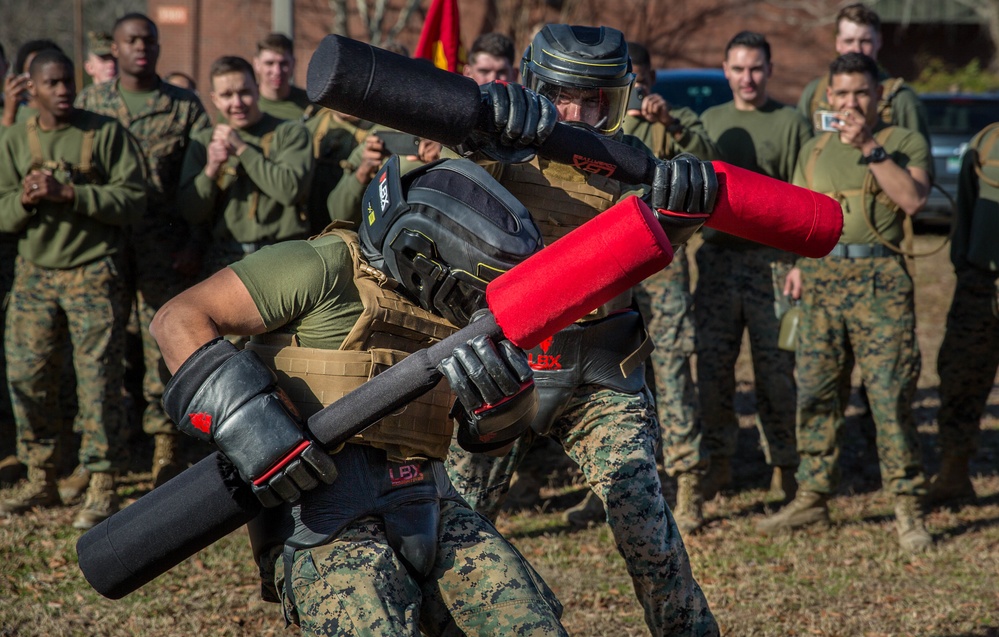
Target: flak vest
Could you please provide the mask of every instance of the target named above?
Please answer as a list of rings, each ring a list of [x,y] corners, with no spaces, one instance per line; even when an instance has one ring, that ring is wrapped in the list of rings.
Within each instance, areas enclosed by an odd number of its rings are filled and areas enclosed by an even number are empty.
[[[252,337],[246,347],[258,353],[267,365],[276,371],[279,384],[299,410],[303,418],[307,418],[416,351],[438,342],[457,331],[453,325],[415,305],[393,289],[396,283],[382,272],[367,264],[362,255],[356,233],[334,228],[323,232],[340,237],[348,247],[353,263],[353,277],[363,305],[363,312],[338,350],[300,347],[294,334],[266,334]],[[355,436],[348,442],[376,447],[385,451],[391,461],[402,461],[413,458],[445,458],[451,441],[453,425],[449,413],[452,397],[449,385],[443,379],[434,389]]]

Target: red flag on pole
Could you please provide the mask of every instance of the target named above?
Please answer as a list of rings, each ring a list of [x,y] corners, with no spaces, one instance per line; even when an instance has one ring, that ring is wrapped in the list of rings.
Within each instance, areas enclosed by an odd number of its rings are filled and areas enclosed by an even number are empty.
[[[432,61],[436,67],[458,73],[462,72],[465,61],[465,51],[461,44],[460,37],[458,0],[432,0],[414,56]]]

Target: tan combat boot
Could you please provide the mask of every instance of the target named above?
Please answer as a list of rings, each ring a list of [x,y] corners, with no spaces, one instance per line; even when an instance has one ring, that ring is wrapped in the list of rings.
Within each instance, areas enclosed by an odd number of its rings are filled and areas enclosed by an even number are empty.
[[[928,501],[933,504],[956,501],[966,501],[975,499],[976,495],[970,479],[969,470],[970,457],[968,455],[945,452],[941,458],[941,467],[939,472],[932,480],[929,488]]]
[[[923,552],[933,544],[933,539],[925,527],[922,507],[919,497],[914,495],[897,495],[895,499],[895,512],[896,518],[895,522],[901,548],[906,552],[915,553]]]
[[[575,527],[585,527],[592,523],[598,523],[604,521],[606,517],[603,503],[595,493],[591,489],[582,502],[566,510],[563,515],[563,521]]]
[[[793,500],[777,513],[763,520],[757,524],[757,529],[762,533],[770,535],[811,525],[819,525],[828,526],[830,522],[829,516],[827,495],[808,491],[799,491]]]
[[[119,510],[119,499],[116,491],[114,473],[92,473],[83,505],[74,520],[72,526],[77,529],[87,530],[106,519]]]
[[[56,472],[54,468],[28,467],[28,478],[12,492],[10,496],[0,502],[0,515],[17,515],[37,507],[51,507],[61,504],[56,483]]]
[[[180,473],[182,468],[179,456],[179,438],[178,434],[156,433],[154,437],[154,454],[152,462],[152,476],[154,484],[154,488],[160,486]]]
[[[89,470],[81,464],[78,464],[72,473],[67,477],[59,481],[58,490],[60,497],[65,504],[70,504],[76,502],[84,493],[88,488],[91,474]]]
[[[712,456],[710,462],[708,470],[704,478],[701,482],[704,501],[709,501],[715,498],[719,492],[728,487],[731,483],[732,478],[730,457],[725,456]]]
[[[676,505],[673,511],[673,515],[681,534],[690,534],[701,528],[704,524],[703,511],[703,500],[701,478],[697,473],[686,472],[677,475],[677,484]]]
[[[797,490],[797,484],[795,478],[795,467],[790,467],[774,466],[769,490],[764,499],[768,503],[777,503],[786,502],[794,498]]]

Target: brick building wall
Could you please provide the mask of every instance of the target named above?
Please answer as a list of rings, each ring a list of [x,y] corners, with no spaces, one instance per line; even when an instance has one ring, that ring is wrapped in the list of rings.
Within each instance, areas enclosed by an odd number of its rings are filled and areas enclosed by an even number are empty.
[[[582,24],[604,24],[621,29],[631,39],[643,41],[650,50],[655,64],[662,67],[720,66],[725,42],[738,31],[746,29],[763,32],[771,43],[775,68],[769,91],[777,100],[794,103],[806,83],[825,69],[834,52],[832,19],[841,2],[827,0],[822,11],[814,11],[818,3],[809,3],[811,14],[776,8],[760,0],[649,0],[534,2],[527,0],[507,0],[508,12],[496,16],[491,3],[478,0],[459,0],[463,43],[467,48],[482,31],[497,30],[512,34],[520,51],[527,46],[534,26],[548,22],[566,22]],[[272,0],[148,0],[148,13],[160,27],[162,47],[159,69],[163,74],[177,69],[194,76],[210,110],[208,67],[220,55],[254,56],[256,42],[271,31]],[[898,25],[884,24],[886,44],[880,59],[891,71],[913,79],[918,73],[919,51],[937,52],[934,43],[958,38],[967,43],[978,27],[959,27],[928,26],[903,29]],[[331,0],[294,0],[294,39],[296,47],[296,84],[305,87],[307,64],[319,40],[334,28]],[[429,0],[421,0],[423,12],[414,13],[395,39],[413,50],[419,38],[419,28]],[[368,41],[354,2],[348,2],[347,35]],[[397,22],[403,0],[390,0],[384,23],[390,27]],[[954,56],[955,49],[968,53],[969,47],[939,47],[940,57]]]

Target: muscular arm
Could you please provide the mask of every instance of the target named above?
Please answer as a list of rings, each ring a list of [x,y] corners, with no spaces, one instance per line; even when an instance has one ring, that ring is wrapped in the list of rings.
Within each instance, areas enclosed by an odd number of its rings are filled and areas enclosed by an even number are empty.
[[[928,173],[925,169],[913,167],[903,168],[890,159],[870,166],[871,172],[883,190],[910,217],[920,210],[926,203],[930,187],[930,178]]]
[[[194,351],[215,337],[227,334],[250,335],[264,333],[266,329],[264,322],[248,290],[232,269],[225,268],[206,280],[186,290],[163,305],[156,314],[150,326],[150,331],[159,346],[166,364],[171,373],[175,372]]]

